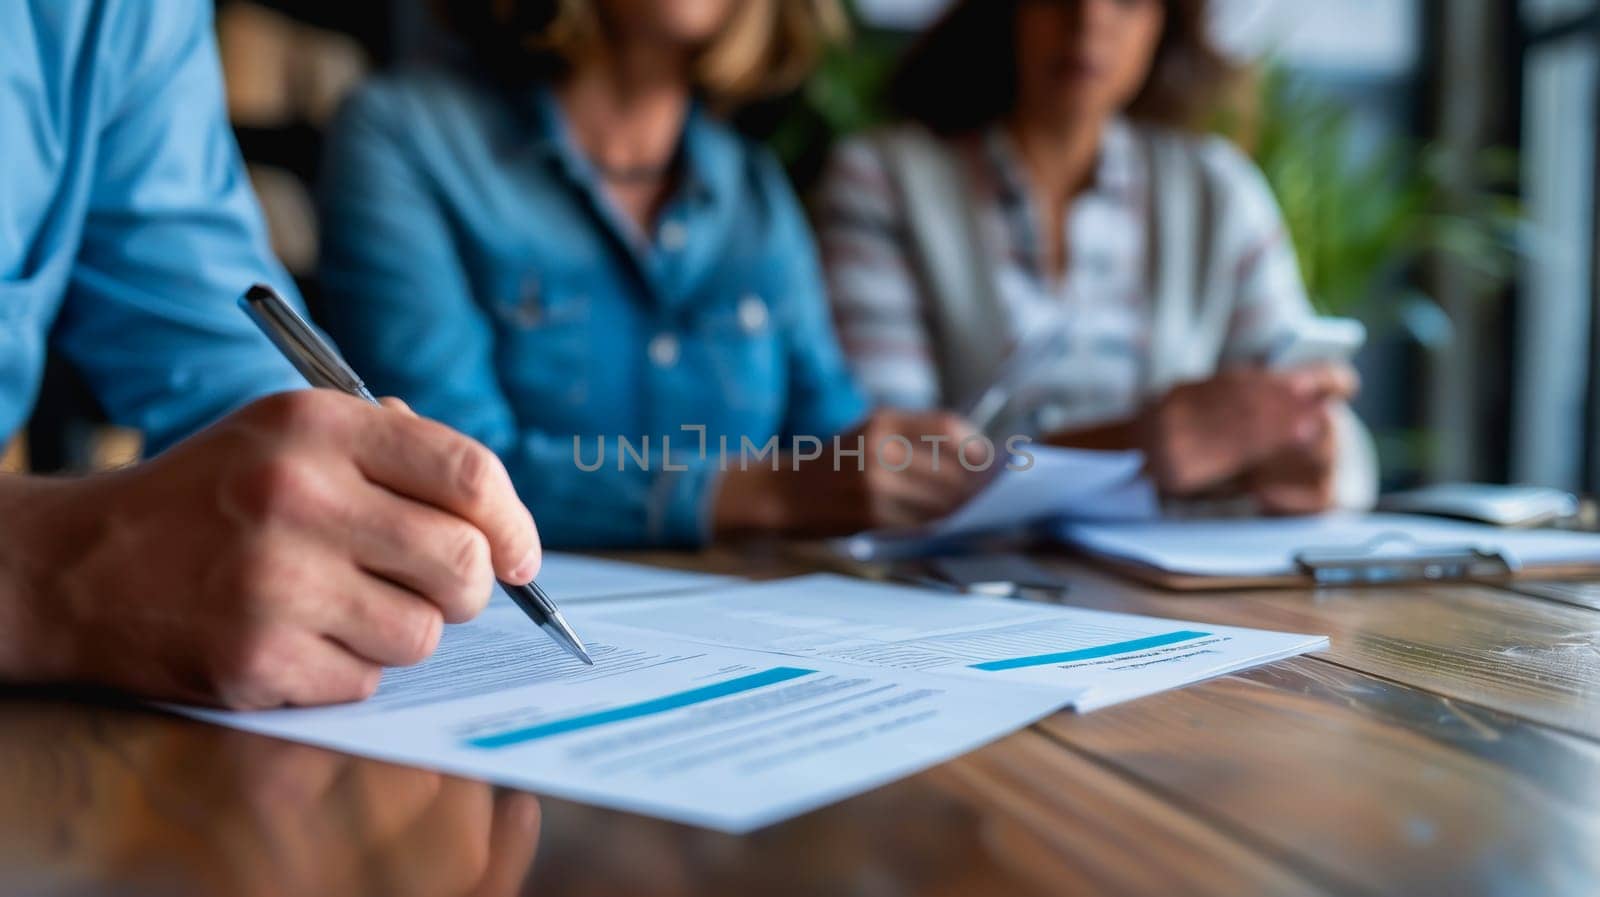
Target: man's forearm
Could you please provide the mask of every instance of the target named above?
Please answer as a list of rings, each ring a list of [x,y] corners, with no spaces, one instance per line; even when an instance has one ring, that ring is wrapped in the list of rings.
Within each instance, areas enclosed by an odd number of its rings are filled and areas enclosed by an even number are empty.
[[[61,544],[49,519],[63,481],[13,474],[0,475],[0,681],[25,682],[59,679],[64,673],[65,646],[53,644],[60,631],[48,625],[45,612],[52,604],[53,565],[58,565],[67,547]]]
[[[1137,416],[1125,419],[1076,429],[1058,431],[1047,436],[1043,441],[1057,447],[1091,450],[1114,451],[1143,448],[1142,425]]]

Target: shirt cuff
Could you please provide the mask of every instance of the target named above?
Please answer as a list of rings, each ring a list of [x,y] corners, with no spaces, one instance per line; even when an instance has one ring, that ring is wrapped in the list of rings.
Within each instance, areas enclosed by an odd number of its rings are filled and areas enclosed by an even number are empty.
[[[826,442],[834,436],[848,432],[864,423],[872,411],[872,406],[857,389],[852,388],[849,392],[841,395],[822,408],[813,422],[814,432],[799,432],[791,435],[814,436]]]
[[[712,505],[714,501],[717,470],[714,464],[704,460],[682,465],[683,469],[663,470],[653,481],[647,509],[647,535],[650,543],[659,547],[698,548],[710,543],[712,534]]]

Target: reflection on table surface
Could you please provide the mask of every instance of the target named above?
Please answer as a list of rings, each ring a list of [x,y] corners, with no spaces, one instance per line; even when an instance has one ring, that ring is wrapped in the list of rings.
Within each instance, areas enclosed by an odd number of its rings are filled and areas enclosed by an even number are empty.
[[[503,897],[516,894],[557,895],[1028,893],[1036,890],[1003,870],[986,845],[999,836],[952,793],[919,777],[742,839],[493,787],[484,783],[228,730],[127,706],[35,694],[5,696],[0,716],[0,893],[36,895],[118,894],[132,897],[332,895]]]
[[[1600,868],[1600,610],[1592,583],[1516,584],[1515,589],[1467,584],[1186,595],[1158,592],[1066,559],[1040,557],[1072,581],[1071,604],[1201,622],[1328,634],[1331,650],[1084,715],[1060,714],[935,769],[742,838],[491,788],[483,784],[230,731],[105,700],[56,692],[0,692],[0,896],[115,894],[119,897],[528,894],[555,895],[936,895],[1120,894],[1155,895],[1595,895]],[[629,558],[763,578],[816,568],[743,553]]]
[[[138,710],[39,702],[7,706],[0,729],[0,790],[0,836],[9,889],[26,893],[308,895],[329,894],[500,896],[518,894],[539,841],[539,799],[472,781],[182,721]]]

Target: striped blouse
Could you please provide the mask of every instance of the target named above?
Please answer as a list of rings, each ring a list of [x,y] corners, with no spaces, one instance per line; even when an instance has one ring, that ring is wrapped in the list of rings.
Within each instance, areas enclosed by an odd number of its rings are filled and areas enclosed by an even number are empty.
[[[1047,273],[1037,203],[1014,145],[1002,129],[954,140],[951,145],[969,174],[981,218],[977,229],[994,272],[996,291],[1011,341],[1055,328],[1055,352],[1034,367],[1014,399],[1018,415],[1007,422],[1037,434],[1116,421],[1132,416],[1146,398],[1143,389],[1150,360],[1153,305],[1149,239],[1153,226],[1149,163],[1135,125],[1118,120],[1106,128],[1091,184],[1070,203],[1064,230],[1066,270],[1058,280]],[[854,374],[875,402],[904,408],[944,407],[935,351],[900,201],[878,144],[865,137],[844,142],[832,160],[819,197],[818,224],[837,327]],[[1221,139],[1195,137],[1195,150],[1219,189],[1218,238],[1237,290],[1222,356],[1223,364],[1258,361],[1281,332],[1312,313],[1281,215],[1264,177],[1244,155]]]

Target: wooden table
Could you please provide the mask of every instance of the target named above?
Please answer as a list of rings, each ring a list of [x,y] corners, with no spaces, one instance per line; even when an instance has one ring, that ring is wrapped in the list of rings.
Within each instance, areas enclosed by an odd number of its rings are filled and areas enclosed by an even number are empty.
[[[1071,602],[1093,607],[1328,634],[1333,650],[1082,716],[1061,714],[942,767],[748,837],[738,838],[488,787],[480,783],[223,730],[107,701],[55,693],[9,693],[0,702],[0,894],[455,895],[716,895],[1297,894],[1600,895],[1600,588],[1578,585],[1510,589],[1450,586],[1179,596],[1143,588],[1063,559],[1050,559],[1073,577]],[[725,553],[651,560],[758,576],[796,572],[791,562]]]

